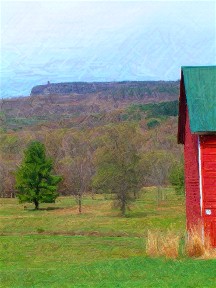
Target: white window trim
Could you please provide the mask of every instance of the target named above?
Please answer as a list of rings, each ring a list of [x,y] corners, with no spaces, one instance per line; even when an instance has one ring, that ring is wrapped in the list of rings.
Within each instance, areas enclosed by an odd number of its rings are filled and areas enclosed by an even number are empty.
[[[200,190],[199,188],[200,194],[200,203],[201,215],[202,217],[203,205],[203,198],[202,183],[202,168],[201,153],[200,140],[200,136],[198,136],[198,156],[199,160],[198,158],[199,164],[199,186]]]
[[[198,136],[198,158],[199,164],[198,162],[199,166],[199,186],[200,190],[199,188],[200,194],[200,205],[201,219],[203,216],[203,197],[202,180],[202,168],[201,153],[200,136]],[[204,228],[202,223],[202,241],[204,244]]]

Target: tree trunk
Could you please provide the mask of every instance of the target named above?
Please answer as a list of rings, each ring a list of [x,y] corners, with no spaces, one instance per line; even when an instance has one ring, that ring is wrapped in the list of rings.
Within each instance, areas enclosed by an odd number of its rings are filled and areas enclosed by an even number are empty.
[[[126,208],[126,201],[125,196],[123,191],[122,194],[123,192],[121,202],[121,208],[122,216],[125,216]]]
[[[82,198],[80,194],[78,197],[79,213],[81,214],[82,212]]]
[[[137,195],[135,190],[133,193],[134,197],[134,201],[135,200],[137,199]]]
[[[39,208],[39,202],[36,200],[34,200],[35,208],[35,210],[38,210]]]
[[[91,195],[93,201],[95,198],[94,199],[95,193],[93,189],[92,188],[92,192]]]
[[[157,206],[160,206],[162,199],[162,193],[161,188],[159,185],[157,188]]]
[[[122,216],[125,216],[126,208],[125,202],[123,202],[121,208]]]

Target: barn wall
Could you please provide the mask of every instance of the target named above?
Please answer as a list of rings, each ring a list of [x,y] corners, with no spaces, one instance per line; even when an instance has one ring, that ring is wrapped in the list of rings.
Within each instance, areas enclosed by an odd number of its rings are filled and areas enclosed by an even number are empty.
[[[184,152],[185,164],[185,178],[186,200],[186,207],[187,227],[189,230],[191,226],[198,224],[201,218],[200,205],[199,172],[199,164],[198,141],[198,136],[194,134],[191,134],[189,123],[188,111],[186,111],[186,115],[185,138]]]
[[[216,175],[215,171],[216,163],[216,135],[208,135],[200,137],[201,150],[202,170],[202,175],[203,207],[203,212],[204,230],[206,235],[210,236],[211,241],[213,246],[216,246]]]

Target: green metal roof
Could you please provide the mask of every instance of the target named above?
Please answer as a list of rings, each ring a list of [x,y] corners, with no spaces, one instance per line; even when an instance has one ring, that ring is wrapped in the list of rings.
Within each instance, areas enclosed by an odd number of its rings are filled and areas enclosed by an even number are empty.
[[[183,76],[186,96],[188,109],[189,113],[190,125],[191,131],[195,133],[204,132],[216,132],[216,66],[196,66],[192,67],[182,67]]]

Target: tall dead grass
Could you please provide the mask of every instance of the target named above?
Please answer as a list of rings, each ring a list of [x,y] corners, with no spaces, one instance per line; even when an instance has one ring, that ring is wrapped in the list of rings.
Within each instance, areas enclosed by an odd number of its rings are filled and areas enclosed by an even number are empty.
[[[169,230],[167,232],[155,231],[148,231],[146,249],[146,254],[151,257],[160,257],[162,256],[168,258],[175,259],[179,257],[180,247],[180,236],[176,234],[177,233],[173,231]],[[181,246],[183,249],[183,255],[194,258],[209,259],[216,258],[216,249],[212,248],[210,238],[205,236],[204,240],[202,227],[199,225],[195,226],[189,231],[183,247]]]
[[[148,231],[146,250],[147,255],[153,257],[163,256],[167,258],[170,258],[175,259],[178,257],[179,253],[179,249],[180,237],[173,232],[171,231],[167,231],[166,233],[162,233],[158,231]]]
[[[185,244],[185,251],[186,255],[190,257],[197,258],[207,259],[216,258],[216,252],[214,248],[212,247],[210,239],[206,234],[204,238],[204,232],[202,226],[203,225],[197,225],[190,229],[188,233],[187,238]]]

